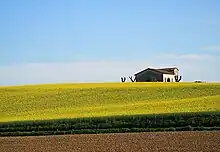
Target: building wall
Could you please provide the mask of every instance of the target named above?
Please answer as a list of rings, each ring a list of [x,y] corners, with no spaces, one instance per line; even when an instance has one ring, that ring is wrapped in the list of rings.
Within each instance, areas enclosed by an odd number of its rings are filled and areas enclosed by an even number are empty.
[[[179,74],[179,73],[178,69],[175,69],[174,72],[174,74],[178,76]]]
[[[163,75],[162,74],[153,72],[149,70],[146,71],[142,73],[137,75],[136,78],[136,82],[148,82],[157,81],[162,82],[163,80]]]
[[[171,82],[176,82],[175,79],[175,75],[165,74],[163,74],[163,82],[168,82],[168,78],[170,81]]]

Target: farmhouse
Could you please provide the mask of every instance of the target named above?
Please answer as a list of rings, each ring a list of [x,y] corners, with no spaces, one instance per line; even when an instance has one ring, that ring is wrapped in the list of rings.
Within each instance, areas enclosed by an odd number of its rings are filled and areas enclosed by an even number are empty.
[[[166,68],[156,69],[148,68],[135,74],[136,83],[137,82],[157,82],[155,81],[160,82],[176,82],[180,81],[181,77],[180,78],[178,81],[178,75],[179,69],[175,67],[173,68]]]

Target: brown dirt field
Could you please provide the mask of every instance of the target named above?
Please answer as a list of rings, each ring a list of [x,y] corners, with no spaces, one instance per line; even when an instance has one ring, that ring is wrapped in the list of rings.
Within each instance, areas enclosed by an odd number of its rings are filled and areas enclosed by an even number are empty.
[[[220,131],[211,132],[167,132],[145,133],[129,133],[107,134],[93,134],[69,135],[49,136],[27,137],[0,137],[0,151],[3,152],[61,152],[76,152],[80,151],[85,152],[106,152],[104,151],[113,152],[133,152],[144,151],[148,152],[150,151],[154,152],[158,151],[163,152],[220,152]]]

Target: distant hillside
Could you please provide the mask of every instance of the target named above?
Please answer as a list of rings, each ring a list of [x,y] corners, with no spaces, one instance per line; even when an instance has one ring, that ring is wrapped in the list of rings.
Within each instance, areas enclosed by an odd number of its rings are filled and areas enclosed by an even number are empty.
[[[124,115],[146,114],[161,113],[197,112],[216,111],[220,111],[220,84],[208,83],[204,83],[200,84],[196,83],[100,83],[96,84],[56,84],[26,86],[0,87],[0,122],[23,120],[50,119],[68,118],[101,116]]]

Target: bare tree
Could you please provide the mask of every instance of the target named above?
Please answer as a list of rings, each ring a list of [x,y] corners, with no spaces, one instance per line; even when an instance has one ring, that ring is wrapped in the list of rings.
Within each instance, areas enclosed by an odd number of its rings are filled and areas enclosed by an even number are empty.
[[[132,76],[129,76],[130,80],[133,82],[137,81],[136,80],[136,78],[133,79]]]
[[[180,82],[182,78],[182,76],[175,76],[175,78],[176,82]]]
[[[121,82],[125,82],[126,81],[126,77],[121,77]]]

